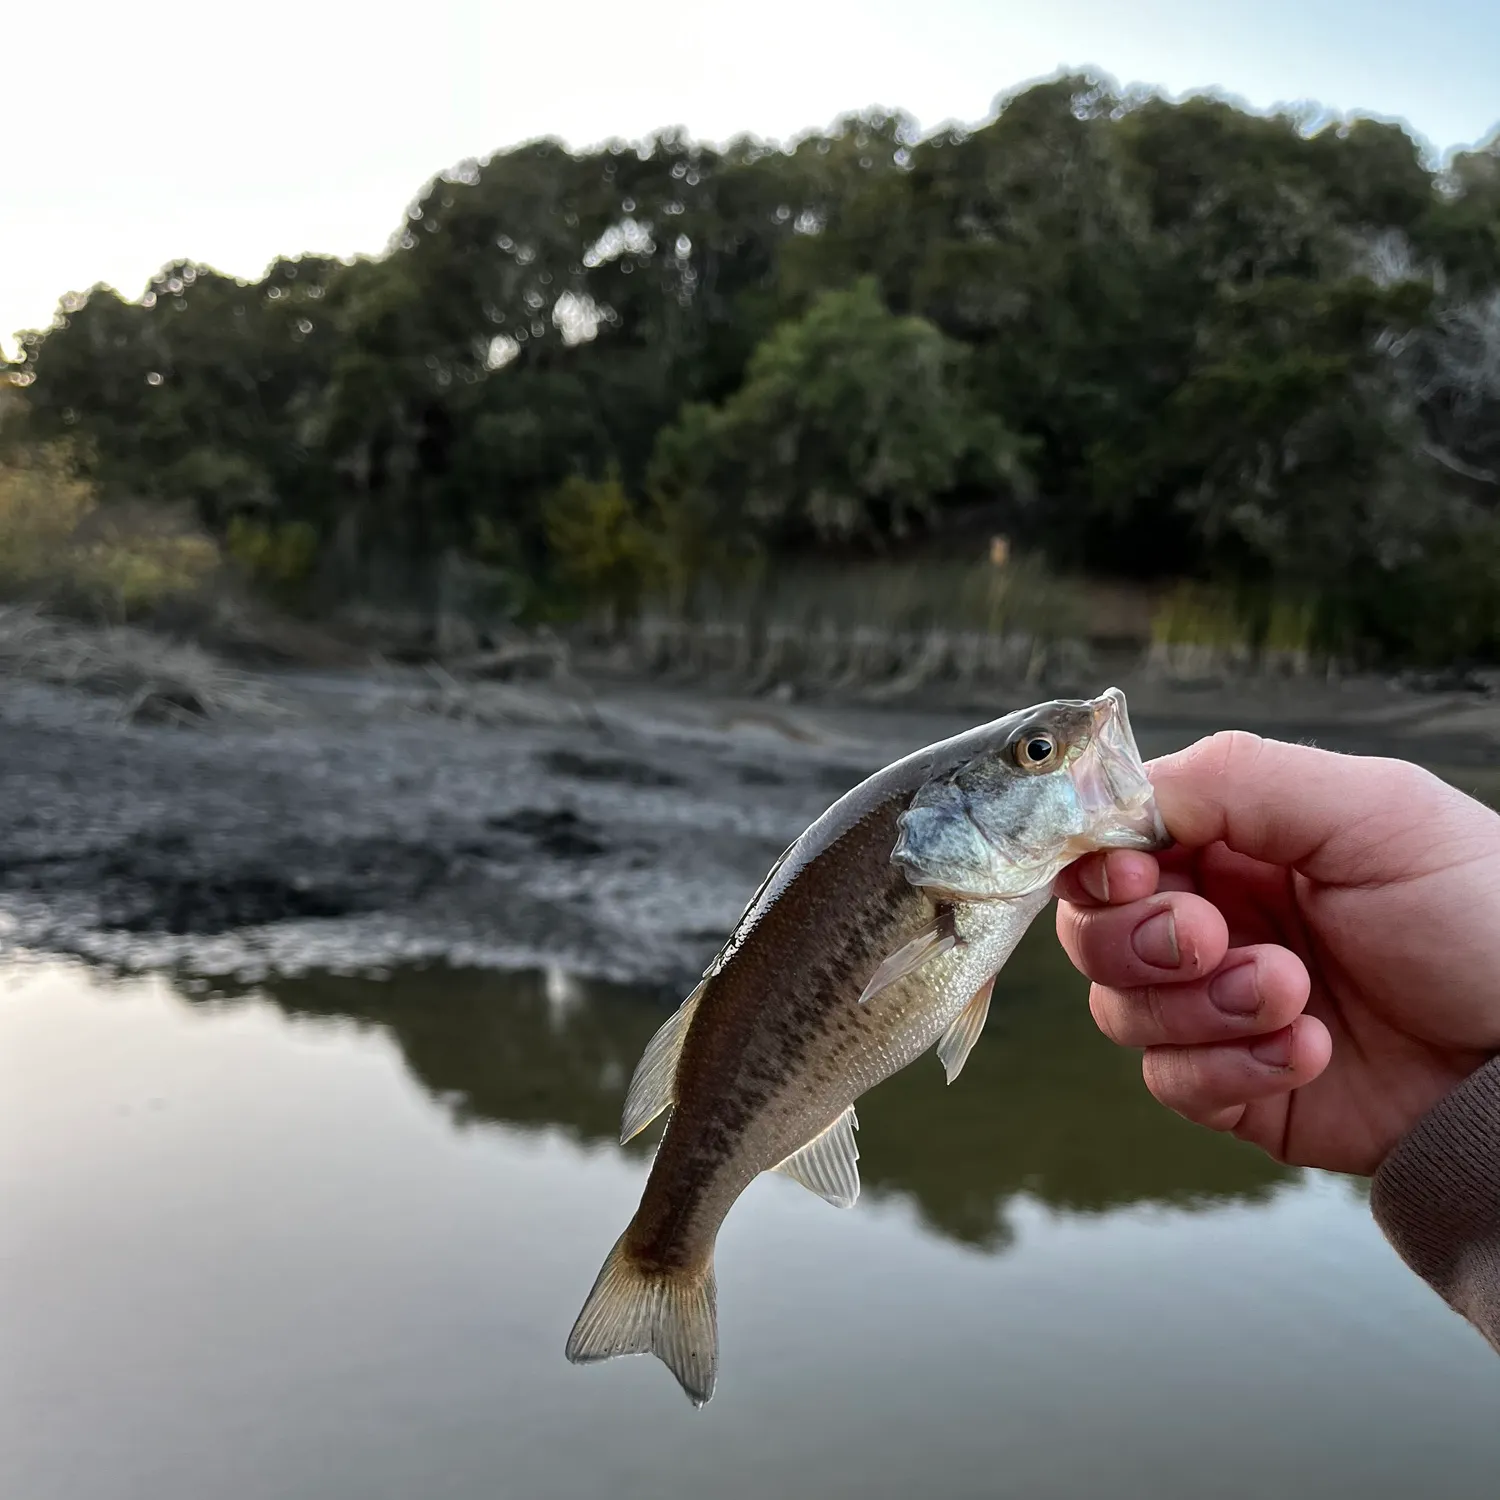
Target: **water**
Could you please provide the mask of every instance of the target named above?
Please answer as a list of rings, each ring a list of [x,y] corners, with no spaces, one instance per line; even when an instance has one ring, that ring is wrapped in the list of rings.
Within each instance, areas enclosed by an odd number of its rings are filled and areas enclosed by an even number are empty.
[[[1493,1496],[1500,1457],[1500,1362],[1388,1250],[1352,1181],[1280,1169],[1250,1149],[1178,1122],[1143,1093],[1134,1061],[1093,1032],[1083,989],[1041,923],[1006,970],[988,1031],[952,1090],[928,1057],[861,1103],[864,1198],[842,1214],[787,1180],[762,1178],[740,1202],[720,1238],[721,1377],[718,1398],[697,1414],[654,1360],[569,1367],[561,1347],[585,1291],[640,1193],[649,1146],[613,1144],[625,1083],[667,997],[583,984],[564,976],[409,971],[383,981],[319,978],[212,997],[173,988],[165,979],[115,981],[55,961],[13,965],[0,980],[0,1493],[22,1500],[322,1500],[727,1496],[1178,1497]]]

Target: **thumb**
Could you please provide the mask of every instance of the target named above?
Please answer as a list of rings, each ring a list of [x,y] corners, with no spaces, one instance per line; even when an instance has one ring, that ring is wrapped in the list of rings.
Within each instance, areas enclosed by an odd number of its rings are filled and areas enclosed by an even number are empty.
[[[1178,844],[1194,849],[1221,841],[1236,852],[1281,866],[1295,868],[1316,880],[1344,884],[1381,879],[1390,864],[1409,866],[1412,850],[1397,850],[1403,832],[1417,833],[1453,792],[1446,785],[1414,765],[1399,760],[1349,755],[1267,739],[1244,731],[1226,731],[1152,763],[1149,770],[1164,823]]]

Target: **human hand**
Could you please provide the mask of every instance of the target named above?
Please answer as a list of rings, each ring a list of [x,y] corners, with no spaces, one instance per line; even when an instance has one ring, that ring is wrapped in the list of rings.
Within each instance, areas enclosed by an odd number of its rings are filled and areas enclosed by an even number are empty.
[[[1144,1049],[1144,1082],[1159,1101],[1198,1124],[1235,1134],[1288,1163],[1371,1175],[1404,1133],[1447,1092],[1500,1050],[1500,816],[1413,764],[1348,756],[1229,731],[1149,766],[1163,820],[1177,844],[1159,857],[1122,851],[1080,859],[1059,881],[1058,934],[1072,961],[1092,982],[1090,1008],[1102,1032],[1119,1045]]]

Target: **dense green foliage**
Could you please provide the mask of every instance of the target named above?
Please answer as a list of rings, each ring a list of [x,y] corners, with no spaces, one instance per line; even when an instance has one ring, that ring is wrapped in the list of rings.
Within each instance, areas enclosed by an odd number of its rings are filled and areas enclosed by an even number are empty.
[[[1122,97],[1089,78],[1061,78],[1009,97],[986,125],[920,138],[903,116],[854,116],[785,150],[744,138],[719,151],[672,133],[579,155],[543,140],[458,167],[430,183],[381,258],[280,260],[253,286],[186,262],[164,269],[147,298],[129,304],[104,287],[66,301],[53,328],[21,338],[29,437],[80,439],[104,494],[194,501],[206,525],[279,579],[313,580],[325,595],[393,581],[420,592],[443,554],[468,554],[511,571],[518,600],[632,605],[659,584],[686,607],[702,581],[812,550],[932,546],[972,518],[1069,568],[1222,581],[1246,600],[1305,599],[1327,643],[1432,656],[1500,651],[1500,230],[1500,140],[1433,170],[1398,126],[1257,116],[1211,98]]]

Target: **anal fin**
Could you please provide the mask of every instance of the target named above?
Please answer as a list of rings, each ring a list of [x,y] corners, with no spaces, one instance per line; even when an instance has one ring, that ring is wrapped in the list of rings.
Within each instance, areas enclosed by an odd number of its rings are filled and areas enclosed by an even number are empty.
[[[773,1169],[798,1181],[836,1207],[851,1208],[858,1198],[860,1187],[857,1163],[859,1155],[854,1133],[858,1124],[854,1107],[851,1103],[835,1121]]]
[[[675,1077],[683,1043],[706,985],[706,979],[696,987],[672,1016],[661,1026],[648,1043],[633,1075],[624,1106],[620,1138],[622,1143],[629,1141],[675,1101]]]
[[[991,975],[979,988],[960,1014],[950,1025],[937,1044],[937,1055],[945,1070],[947,1082],[951,1084],[960,1073],[970,1052],[980,1036],[986,1020],[996,976]]]
[[[958,941],[950,914],[944,913],[914,938],[883,961],[876,969],[859,997],[858,1003],[864,1004],[882,991],[906,977],[932,959],[956,946]]]

